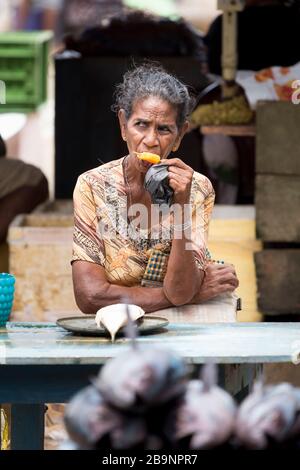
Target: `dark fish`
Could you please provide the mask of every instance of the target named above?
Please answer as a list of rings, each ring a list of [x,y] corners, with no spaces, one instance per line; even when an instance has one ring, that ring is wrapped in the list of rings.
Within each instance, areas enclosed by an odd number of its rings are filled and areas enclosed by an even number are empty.
[[[167,350],[151,349],[132,349],[117,357],[109,361],[100,371],[99,375],[94,384],[100,391],[107,402],[116,407],[123,410],[142,411],[150,406],[155,406],[164,403],[173,398],[179,395],[184,391],[187,378],[187,369],[185,364],[182,359],[173,353]]]
[[[239,443],[247,448],[258,449],[266,449],[269,443],[269,438],[276,442],[281,443],[296,433],[299,425],[297,419],[300,409],[299,391],[286,382],[278,385],[264,387],[262,383],[257,383],[254,387],[253,392],[244,400],[239,409],[236,421],[235,434]]]
[[[137,417],[129,417],[112,408],[106,403],[98,390],[93,386],[88,386],[78,393],[74,397],[67,406],[65,416],[65,422],[66,428],[72,440],[83,449],[92,449],[101,446],[102,441],[116,449],[125,449],[134,447],[145,440],[146,436],[146,429],[145,424],[141,418]]]
[[[215,366],[211,364],[203,367],[202,378],[205,380],[193,380],[189,382],[183,398],[176,408],[171,412],[170,419],[173,424],[173,442],[178,444],[181,440],[189,438],[187,446],[192,449],[205,449],[224,444],[230,437],[233,433],[236,413],[236,406],[234,401],[230,395],[215,384],[216,377]],[[170,431],[172,427],[169,420],[168,426]]]

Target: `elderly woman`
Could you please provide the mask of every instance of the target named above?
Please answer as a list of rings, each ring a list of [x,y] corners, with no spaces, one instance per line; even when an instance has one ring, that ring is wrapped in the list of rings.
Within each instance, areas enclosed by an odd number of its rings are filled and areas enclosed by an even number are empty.
[[[210,181],[204,176],[196,172],[179,158],[169,158],[171,152],[177,150],[188,127],[187,118],[191,109],[192,100],[185,85],[158,66],[142,65],[125,74],[123,81],[117,88],[114,109],[118,115],[122,138],[127,143],[128,155],[86,172],[79,177],[74,192],[74,237],[72,266],[75,297],[78,307],[85,313],[94,313],[101,307],[112,304],[126,302],[138,305],[148,312],[169,307],[201,302],[225,292],[231,292],[237,287],[238,282],[233,266],[217,264],[210,262],[206,245],[208,226],[214,200],[214,192]],[[137,158],[136,152],[149,152],[161,156],[161,162],[168,165],[168,183],[173,192],[172,204],[184,214],[183,223],[178,223],[173,211],[161,211],[159,221],[150,194],[144,187],[145,176],[151,164]],[[146,210],[147,217],[134,217],[132,209],[138,205]]]

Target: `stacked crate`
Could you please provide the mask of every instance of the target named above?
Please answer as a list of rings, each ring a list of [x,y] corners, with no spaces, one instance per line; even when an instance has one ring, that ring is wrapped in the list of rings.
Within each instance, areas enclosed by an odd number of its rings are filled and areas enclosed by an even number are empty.
[[[258,307],[265,315],[300,314],[300,106],[289,102],[264,102],[257,108],[256,143],[256,221],[257,237],[262,240],[264,249],[255,255],[258,293]]]
[[[49,46],[54,33],[48,31],[41,32],[6,32],[0,33],[0,80],[1,87],[0,112],[29,112],[33,110],[47,99],[47,72],[48,68]]]
[[[32,214],[17,216],[9,228],[8,240],[9,246],[9,271],[16,277],[15,296],[12,318],[15,321],[54,321],[59,317],[66,316],[74,313],[77,309],[74,298],[73,292],[71,268],[70,262],[72,254],[73,212],[73,205],[71,201],[58,201],[48,202],[42,205]]]

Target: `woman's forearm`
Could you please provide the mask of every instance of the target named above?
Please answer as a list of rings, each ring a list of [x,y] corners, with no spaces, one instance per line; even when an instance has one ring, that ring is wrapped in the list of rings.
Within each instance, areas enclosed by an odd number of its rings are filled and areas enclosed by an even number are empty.
[[[173,306],[164,294],[163,288],[133,287],[125,287],[107,283],[107,286],[102,286],[100,290],[96,285],[93,289],[89,289],[89,293],[81,296],[77,299],[77,303],[80,309],[85,313],[96,313],[101,308],[108,305],[119,303],[128,303],[140,306],[147,313]]]
[[[179,306],[190,302],[199,290],[203,279],[203,272],[198,269],[194,257],[193,251],[187,249],[188,240],[183,235],[182,239],[174,239],[172,242],[172,247],[168,263],[168,266],[164,281],[164,291],[166,296],[172,304]]]
[[[94,263],[80,260],[76,260],[72,265],[73,286],[76,302],[80,310],[84,313],[95,313],[101,308],[108,305],[125,302],[137,305],[144,309],[148,313],[172,306],[172,305],[166,297],[162,287],[152,288],[138,286],[128,287],[112,284],[107,280],[104,268]]]

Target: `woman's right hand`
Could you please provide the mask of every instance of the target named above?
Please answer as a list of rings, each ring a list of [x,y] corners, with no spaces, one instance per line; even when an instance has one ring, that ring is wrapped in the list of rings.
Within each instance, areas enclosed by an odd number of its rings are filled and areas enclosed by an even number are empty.
[[[220,294],[228,292],[232,292],[238,287],[239,283],[235,270],[234,265],[227,263],[223,264],[213,263],[213,262],[208,264],[203,281],[200,288],[198,293],[194,297],[190,303],[196,304],[204,302],[219,295]]]

